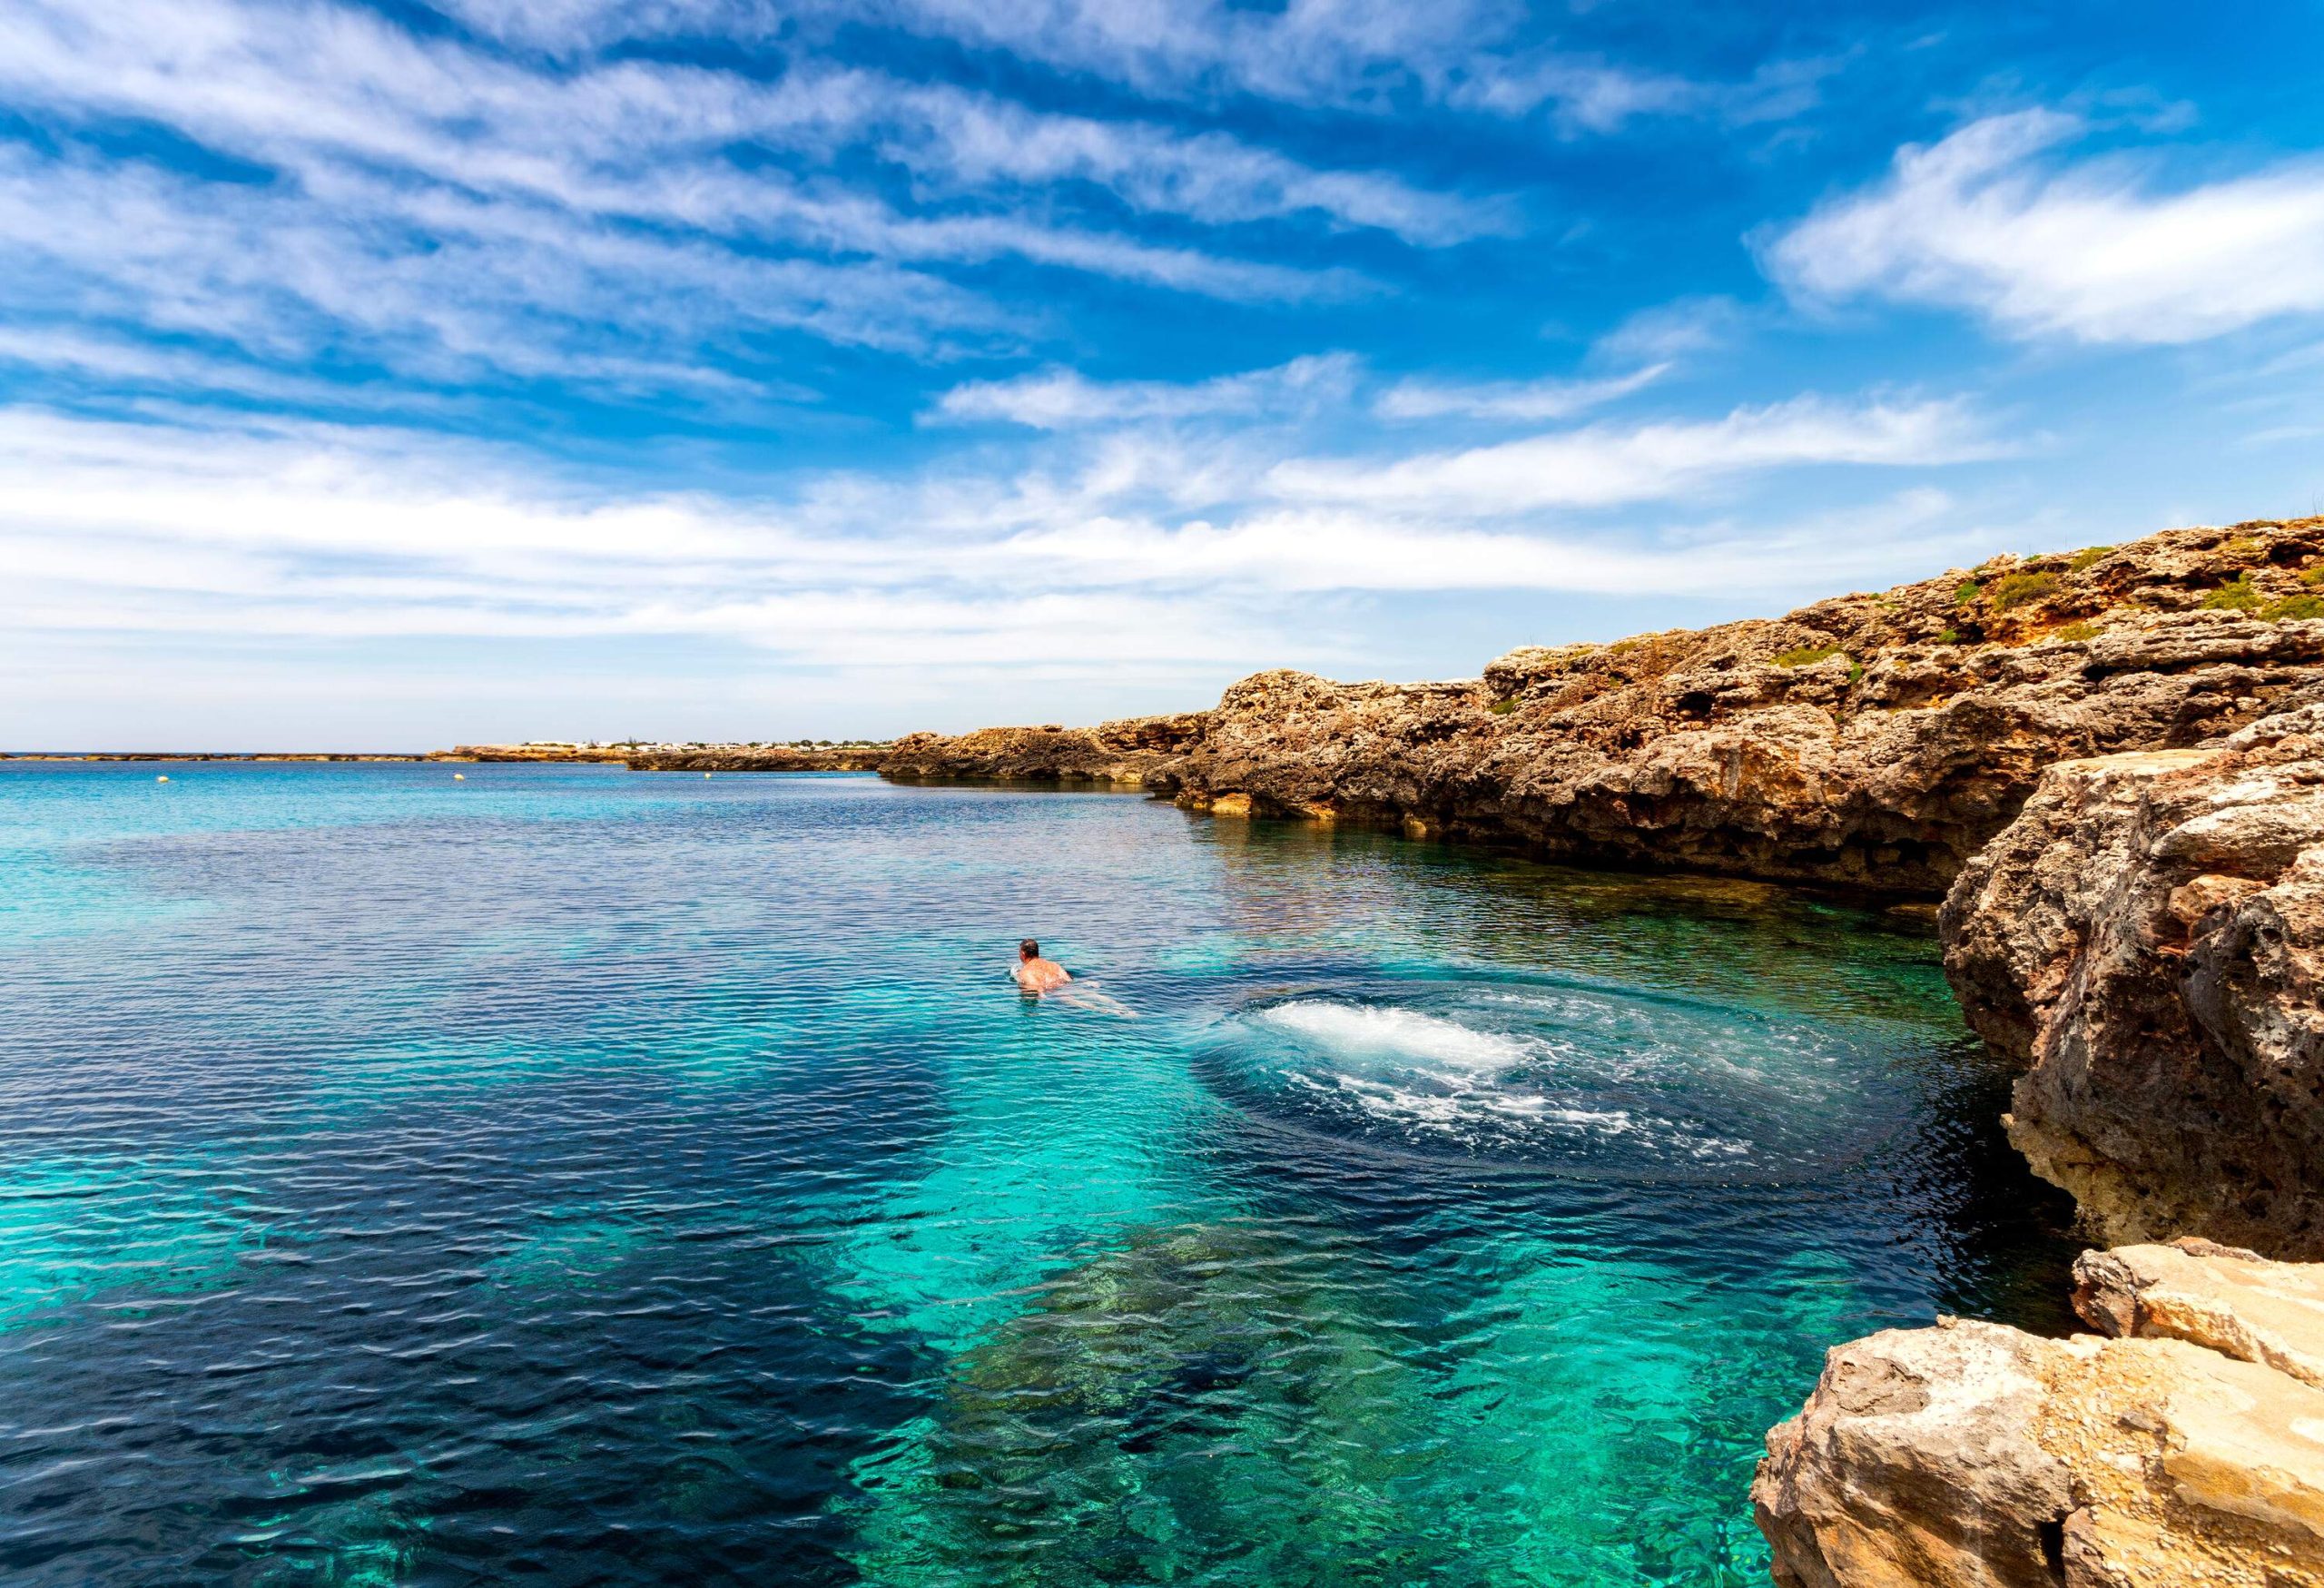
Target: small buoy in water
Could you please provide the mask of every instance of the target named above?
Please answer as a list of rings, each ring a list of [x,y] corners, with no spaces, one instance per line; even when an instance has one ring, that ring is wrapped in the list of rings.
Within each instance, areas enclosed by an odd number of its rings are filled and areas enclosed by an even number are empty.
[[[158,775],[156,779],[157,783],[168,783],[170,780],[166,774]]]
[[[704,772],[703,775],[706,781],[714,775],[709,772]]]
[[[454,775],[455,781],[465,781],[465,774],[456,773]]]

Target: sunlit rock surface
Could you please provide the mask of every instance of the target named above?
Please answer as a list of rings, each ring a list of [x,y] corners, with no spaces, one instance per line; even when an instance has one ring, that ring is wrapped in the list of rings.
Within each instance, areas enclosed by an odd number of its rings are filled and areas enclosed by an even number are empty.
[[[2324,1258],[2324,706],[2312,705],[2252,725],[2214,748],[2112,756],[2053,767],[2019,819],[1959,877],[1942,914],[1948,972],[1972,1025],[2029,1067],[2014,1090],[2010,1135],[2038,1172],[2073,1192],[2101,1238],[2119,1242],[2193,1233],[2292,1258]]]
[[[2077,1266],[2077,1309],[2109,1336],[2047,1340],[1996,1325],[1948,1319],[1929,1329],[1886,1331],[1836,1348],[1802,1414],[1772,1431],[1752,1497],[1784,1588],[2306,1588],[2324,1583],[2324,1387],[2316,1370],[2324,1346],[2324,1267],[2278,1263],[2205,1241],[2087,1253]]]

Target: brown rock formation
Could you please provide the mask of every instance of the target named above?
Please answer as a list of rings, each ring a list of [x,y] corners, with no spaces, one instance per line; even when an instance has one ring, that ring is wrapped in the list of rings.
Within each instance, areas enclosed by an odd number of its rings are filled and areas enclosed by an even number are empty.
[[[896,781],[960,781],[1142,786],[1151,772],[1198,744],[1212,714],[1186,713],[1117,720],[1087,730],[1058,726],[989,728],[957,736],[920,734],[898,739],[879,769]]]
[[[2111,756],[2053,767],[2018,820],[1962,873],[1940,915],[1948,972],[1972,1025],[2029,1067],[2015,1087],[2009,1131],[2038,1173],[2073,1192],[2093,1227],[2110,1241],[2195,1233],[2291,1258],[2324,1258],[2324,705],[2310,705],[2246,727],[2214,748]]]
[[[631,753],[623,759],[629,769],[642,771],[864,772],[880,770],[891,751],[884,743],[849,745],[778,745],[691,746]]]
[[[2112,1338],[2043,1339],[1999,1326],[1946,1319],[1932,1329],[1887,1331],[1835,1348],[1802,1414],[1771,1431],[1752,1497],[1787,1588],[2324,1588],[2324,1390],[2311,1370],[2324,1349],[2324,1267],[2273,1263],[2206,1242],[2088,1253],[2077,1266],[2077,1307]]]
[[[1422,685],[1340,684],[1296,672],[1262,673],[1229,687],[1216,711],[1165,720],[1170,731],[1132,745],[1116,723],[1094,730],[1019,729],[899,742],[891,775],[1127,782],[1132,775],[1197,809],[1353,821],[1527,845],[1554,856],[1935,894],[2013,816],[2053,762],[2119,751],[2192,746],[2323,690],[2324,519],[2170,531],[2118,548],[1995,561],[1886,592],[1827,599],[1783,617],[1638,636],[1609,645],[1522,649],[1492,663],[1481,680]]]

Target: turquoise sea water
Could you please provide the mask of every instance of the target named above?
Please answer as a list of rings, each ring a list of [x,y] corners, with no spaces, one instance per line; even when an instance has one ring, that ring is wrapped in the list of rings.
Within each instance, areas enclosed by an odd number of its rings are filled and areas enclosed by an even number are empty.
[[[0,785],[0,1577],[14,1584],[299,1583],[1727,1584],[1766,1580],[1745,1494],[1765,1427],[1797,1407],[1829,1343],[1946,1310],[2054,1323],[2062,1213],[1998,1142],[2002,1085],[1953,1012],[1925,923],[1742,884],[1594,875],[1350,832],[1210,820],[1129,796],[891,787],[869,777],[658,777],[586,768],[211,765],[12,764]],[[1003,972],[1025,932],[1139,1018],[1019,1000]]]

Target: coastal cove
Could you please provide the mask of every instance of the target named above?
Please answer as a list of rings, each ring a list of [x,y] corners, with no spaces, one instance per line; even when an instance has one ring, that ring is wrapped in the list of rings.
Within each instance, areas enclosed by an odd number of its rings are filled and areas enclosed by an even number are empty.
[[[577,765],[192,765],[162,787],[133,765],[0,766],[0,839],[18,876],[0,932],[14,1030],[1,1330],[22,1527],[5,1546],[13,1581],[127,1584],[162,1569],[213,1582],[566,1581],[1112,1582],[1760,1583],[1768,1561],[1745,1497],[1766,1427],[1795,1409],[1828,1346],[1944,1311],[2063,1330],[2067,1203],[2032,1179],[1998,1130],[2009,1068],[1987,1057],[1954,1009],[1925,919],[1732,881],[1610,875],[1312,824],[1221,823],[1137,797],[900,785],[867,776],[652,779]],[[1021,1003],[999,972],[1025,930],[1141,1014],[1128,1022]],[[181,1406],[183,1433],[141,1432],[133,1406]]]
[[[0,27],[0,1588],[2324,1588],[2324,6],[1601,5],[1592,0],[10,0]]]
[[[2254,522],[2020,558],[1722,627],[1511,653],[1473,679],[1399,686],[1259,673],[1200,712],[869,742],[470,745],[415,757],[199,756],[160,776],[125,757],[21,756],[0,767],[0,837],[27,883],[0,921],[39,1038],[13,1224],[34,1377],[128,1319],[240,1313],[254,1263],[362,1235],[344,1208],[246,1186],[344,1158],[369,1124],[419,1149],[383,1169],[406,1232],[467,1260],[396,1276],[343,1252],[325,1294],[257,1302],[373,1319],[381,1285],[424,1298],[396,1316],[443,1426],[387,1444],[352,1406],[316,1449],[364,1448],[385,1532],[346,1553],[291,1521],[233,1537],[231,1580],[414,1580],[624,1557],[643,1581],[772,1568],[815,1582],[1747,1583],[1797,1588],[2175,1588],[2324,1585],[2324,519]],[[590,1441],[574,1474],[612,1485],[585,1516],[505,1518],[552,1457],[529,1432],[490,1441],[522,1474],[464,1467],[485,1363],[539,1326],[581,1350],[527,1404]],[[998,979],[1000,951],[1031,931],[1097,983],[1084,1007],[1019,1001]],[[172,1253],[182,1177],[258,1198],[223,1252]],[[709,1511],[667,1510],[650,1472],[705,1460]],[[54,1556],[118,1581],[104,1540],[61,1520]],[[632,1317],[651,1373],[577,1343]],[[298,1378],[307,1321],[243,1354]],[[481,1231],[450,1186],[486,1164],[499,1195]],[[496,1533],[557,1543],[504,1557],[453,1520],[472,1511]],[[504,1243],[547,1221],[547,1291]],[[85,1120],[144,1127],[41,1157]],[[222,1571],[227,1546],[192,1524],[187,1558]],[[693,1445],[605,1425],[647,1410]],[[280,1160],[215,1148],[284,1135]],[[194,1142],[156,1169],[146,1135]],[[110,1019],[150,996],[166,1021]]]

